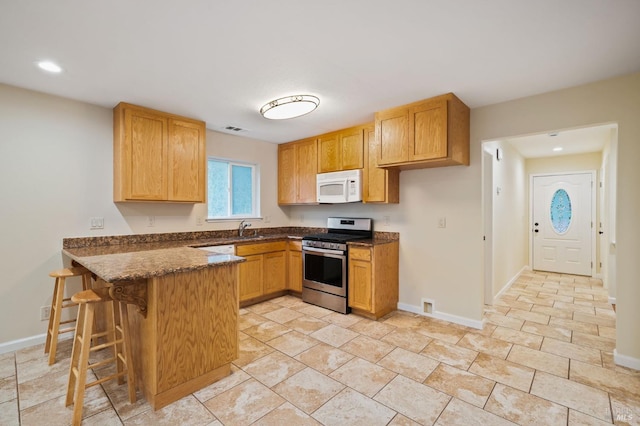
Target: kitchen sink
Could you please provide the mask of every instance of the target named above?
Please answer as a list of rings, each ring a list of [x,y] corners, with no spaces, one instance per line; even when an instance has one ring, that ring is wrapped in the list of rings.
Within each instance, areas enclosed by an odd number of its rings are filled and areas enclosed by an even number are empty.
[[[208,252],[212,254],[231,254],[231,255],[235,254],[235,245],[231,244],[229,245],[220,245],[210,246],[194,247],[194,248]]]

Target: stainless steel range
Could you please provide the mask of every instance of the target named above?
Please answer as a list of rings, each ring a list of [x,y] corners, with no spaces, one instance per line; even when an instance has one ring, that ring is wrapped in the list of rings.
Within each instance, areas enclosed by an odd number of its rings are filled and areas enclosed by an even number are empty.
[[[347,302],[348,272],[348,241],[371,238],[373,234],[372,219],[368,218],[346,218],[330,217],[327,223],[328,233],[314,234],[303,237],[302,242],[303,268],[303,277],[302,300],[306,302],[320,306],[345,314],[351,312]]]

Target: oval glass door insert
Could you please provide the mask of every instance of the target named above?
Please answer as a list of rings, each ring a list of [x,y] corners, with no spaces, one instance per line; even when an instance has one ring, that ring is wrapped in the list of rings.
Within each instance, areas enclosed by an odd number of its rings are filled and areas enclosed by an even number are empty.
[[[571,223],[572,215],[572,207],[570,198],[567,192],[563,189],[558,189],[554,194],[551,201],[550,210],[550,218],[554,231],[559,234],[564,234],[568,229]]]

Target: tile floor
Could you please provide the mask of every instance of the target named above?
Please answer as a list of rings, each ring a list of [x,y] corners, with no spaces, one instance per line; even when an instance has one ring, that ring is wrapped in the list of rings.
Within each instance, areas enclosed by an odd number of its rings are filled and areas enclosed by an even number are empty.
[[[613,355],[616,317],[600,281],[583,277],[531,272],[522,274],[496,305],[486,307],[487,322],[483,331],[397,311],[375,322],[352,315],[343,315],[303,303],[295,297],[285,296],[241,310],[240,357],[234,364],[232,375],[156,412],[142,399],[132,405],[127,402],[126,387],[108,383],[91,388],[86,399],[83,425],[368,425],[561,425],[640,424],[640,372],[613,365]],[[62,342],[59,362],[49,368],[41,345],[0,356],[0,425],[65,425],[71,420],[71,409],[63,406],[71,341]]]

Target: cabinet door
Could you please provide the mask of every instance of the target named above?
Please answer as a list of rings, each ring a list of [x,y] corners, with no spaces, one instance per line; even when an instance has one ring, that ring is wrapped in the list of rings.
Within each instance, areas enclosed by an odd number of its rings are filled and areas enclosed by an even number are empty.
[[[293,291],[300,292],[302,291],[302,255],[300,250],[291,249],[291,243],[290,248],[288,262],[288,288]]]
[[[342,164],[342,152],[340,145],[339,135],[336,133],[321,136],[318,140],[318,173],[332,172],[341,170]]]
[[[293,144],[278,145],[278,204],[292,204],[297,202],[297,181],[295,164],[296,154],[295,145]]]
[[[349,277],[348,300],[350,307],[363,310],[368,312],[372,311],[372,273],[371,262],[353,259],[349,258]]]
[[[377,167],[378,146],[375,140],[375,132],[373,128],[365,129],[365,137],[367,164],[364,175],[364,191],[363,202],[384,202],[386,190],[386,170]]]
[[[410,149],[409,158],[410,161],[437,159],[447,157],[447,100],[439,100],[430,102],[414,107],[409,110],[409,129],[410,127],[409,144]]]
[[[264,294],[272,293],[277,291],[286,289],[286,251],[281,251],[264,254]]]
[[[406,162],[409,157],[408,153],[409,139],[409,111],[405,108],[403,109],[394,109],[376,113],[376,139],[380,148],[377,159],[378,165],[390,164],[402,162]]]
[[[164,117],[146,111],[134,109],[125,109],[125,163],[123,168],[125,175],[125,188],[130,192],[124,196],[127,200],[167,200],[167,168],[168,120]]]
[[[238,264],[239,293],[241,302],[252,298],[261,296],[263,293],[263,255],[255,255],[253,256],[246,256],[246,261]]]
[[[342,155],[341,153],[342,161],[340,170],[345,170],[360,169],[364,167],[364,150],[363,129],[361,128],[354,129],[339,133],[339,138]]]
[[[296,165],[298,184],[297,203],[316,203],[316,186],[317,164],[317,146],[316,139],[306,140],[295,144],[296,148]]]
[[[205,125],[177,119],[169,119],[168,169],[168,200],[177,201],[205,202],[206,157],[205,150]]]

